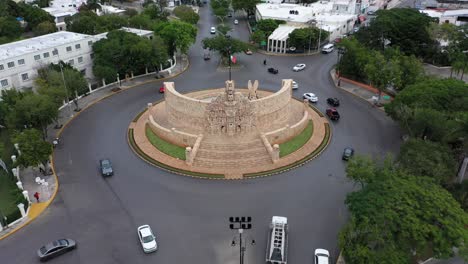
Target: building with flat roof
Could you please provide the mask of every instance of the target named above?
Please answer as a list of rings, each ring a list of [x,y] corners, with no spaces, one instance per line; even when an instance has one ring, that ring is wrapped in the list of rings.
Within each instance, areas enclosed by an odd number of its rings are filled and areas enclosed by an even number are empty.
[[[256,20],[271,19],[286,21],[286,25],[278,27],[268,38],[267,51],[285,53],[289,47],[287,41],[289,34],[297,28],[315,26],[330,33],[329,39],[325,39],[321,42],[325,43],[340,37],[348,32],[352,31],[357,19],[358,14],[361,10],[356,8],[356,0],[347,0],[321,1],[306,5],[288,4],[281,3],[281,0],[269,0],[268,3],[264,3],[256,5]]]
[[[443,9],[427,9],[425,10],[420,10],[420,12],[434,18],[437,18],[440,24],[445,23],[450,23],[455,25],[458,26],[464,25],[468,23],[468,9],[449,10]]]
[[[19,89],[32,88],[34,85],[33,81],[37,75],[38,69],[45,67],[51,63],[57,63],[61,60],[69,64],[82,73],[89,82],[95,79],[92,71],[93,61],[93,52],[92,47],[93,43],[106,37],[107,32],[95,36],[64,31],[60,31],[54,33],[20,41],[0,45],[0,91],[4,89],[10,89],[14,87]],[[151,39],[153,35],[152,31],[129,28],[122,28],[122,30],[135,34],[139,36]]]

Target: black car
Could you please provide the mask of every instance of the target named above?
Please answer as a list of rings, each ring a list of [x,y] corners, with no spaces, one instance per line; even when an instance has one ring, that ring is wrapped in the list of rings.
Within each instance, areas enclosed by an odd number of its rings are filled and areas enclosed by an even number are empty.
[[[278,74],[278,69],[272,68],[268,68],[268,72],[274,74]]]
[[[102,176],[106,177],[107,176],[112,176],[113,174],[113,170],[112,165],[109,159],[103,159],[101,160],[100,161],[100,167]]]
[[[343,152],[342,156],[342,160],[346,160],[346,161],[350,159],[354,154],[354,149],[350,147],[346,147]]]
[[[328,108],[327,110],[326,108],[326,113],[328,117],[332,120],[336,120],[335,121],[339,120],[340,116],[338,112],[335,108]]]
[[[339,106],[340,104],[340,103],[339,99],[335,98],[327,98],[327,103],[335,107]]]
[[[40,261],[46,261],[52,258],[56,257],[72,250],[76,248],[76,243],[74,240],[70,239],[60,239],[49,243],[42,247],[37,251]]]

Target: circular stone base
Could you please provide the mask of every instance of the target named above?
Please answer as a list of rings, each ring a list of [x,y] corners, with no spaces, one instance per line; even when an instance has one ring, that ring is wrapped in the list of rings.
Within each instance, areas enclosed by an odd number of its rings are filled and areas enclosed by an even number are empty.
[[[178,159],[168,155],[160,151],[150,143],[146,135],[146,130],[149,113],[147,109],[138,115],[129,126],[128,140],[130,145],[137,155],[151,164],[164,169],[178,174],[196,177],[218,179],[239,179],[277,174],[282,172],[302,165],[319,155],[329,144],[331,137],[331,131],[328,121],[321,112],[309,104],[308,112],[310,119],[313,123],[313,133],[309,140],[298,150],[275,161],[265,161],[261,164],[243,164],[234,168],[229,159],[211,164],[197,165],[197,155],[193,164],[189,165],[183,160]],[[211,90],[205,90],[186,94],[185,95],[191,97],[197,97],[202,93],[210,93]],[[304,104],[302,101],[292,98],[292,103],[297,104]],[[154,103],[155,107],[159,104],[164,104],[164,100]],[[273,93],[268,91],[262,90],[261,92],[265,94]],[[199,149],[202,149],[205,139],[203,139]],[[211,151],[208,148],[205,153]],[[258,142],[256,146],[258,149]]]

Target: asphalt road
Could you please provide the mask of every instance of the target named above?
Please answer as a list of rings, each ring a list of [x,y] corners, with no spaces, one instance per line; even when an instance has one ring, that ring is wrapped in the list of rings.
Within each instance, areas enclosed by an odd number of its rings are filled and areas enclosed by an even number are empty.
[[[237,233],[228,229],[228,216],[252,216],[253,228],[245,233],[246,239],[256,239],[256,246],[247,245],[246,263],[264,263],[268,225],[273,215],[287,216],[290,224],[289,263],[312,263],[314,249],[319,247],[329,249],[333,258],[337,258],[337,234],[348,217],[344,201],[347,192],[353,190],[353,184],[346,180],[341,154],[344,147],[353,146],[358,154],[381,156],[388,152],[397,152],[400,143],[398,127],[384,113],[371,107],[365,102],[334,87],[328,74],[337,58],[335,53],[305,57],[267,57],[257,54],[250,56],[239,54],[240,69],[233,71],[232,75],[238,86],[246,86],[248,80],[259,80],[261,89],[279,90],[282,78],[292,78],[299,83],[299,89],[293,93],[298,99],[306,92],[314,92],[319,96],[318,108],[325,111],[327,97],[338,97],[343,103],[338,109],[342,117],[338,122],[332,123],[333,137],[330,145],[317,159],[297,169],[276,176],[242,181],[215,181],[194,179],[172,174],[153,167],[138,158],[127,145],[126,134],[129,123],[149,103],[162,98],[157,89],[161,83],[156,82],[125,91],[100,102],[80,114],[64,131],[61,138],[63,143],[54,156],[60,187],[57,197],[43,215],[15,234],[0,242],[1,263],[21,264],[38,262],[35,251],[46,242],[63,237],[74,238],[78,244],[77,250],[53,260],[49,263],[136,263],[200,263],[237,263],[239,259],[239,247],[231,247],[231,241]],[[174,79],[177,90],[182,92],[215,87],[223,87],[229,73],[217,70],[218,62],[217,56],[206,62],[202,57],[201,38],[209,36],[209,28],[216,23],[207,6],[201,9],[199,37],[190,52],[191,66],[188,71]],[[160,248],[156,253],[144,255],[137,239],[136,227],[143,224],[150,224],[156,233]],[[98,173],[98,158],[109,157],[114,164],[115,176],[104,179]],[[241,18],[232,35],[246,39],[248,35],[245,21]],[[268,74],[262,63],[265,57],[269,66],[273,65],[280,70],[278,75]],[[307,63],[307,68],[301,72],[292,72],[291,67],[299,62]]]

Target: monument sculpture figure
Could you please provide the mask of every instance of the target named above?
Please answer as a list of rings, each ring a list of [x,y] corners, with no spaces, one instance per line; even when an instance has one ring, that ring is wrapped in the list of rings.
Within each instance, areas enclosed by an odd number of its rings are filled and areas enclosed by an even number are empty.
[[[207,121],[207,125],[206,130],[211,134],[224,134],[230,136],[238,134],[250,132],[255,125],[255,117],[252,102],[243,95],[235,91],[234,81],[226,81],[225,93],[219,95],[215,98],[207,105],[205,114]]]

